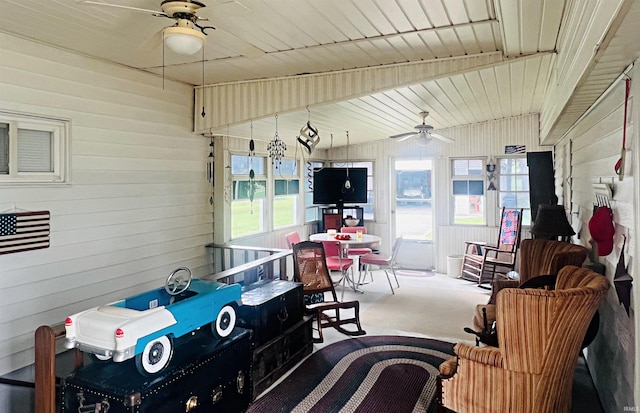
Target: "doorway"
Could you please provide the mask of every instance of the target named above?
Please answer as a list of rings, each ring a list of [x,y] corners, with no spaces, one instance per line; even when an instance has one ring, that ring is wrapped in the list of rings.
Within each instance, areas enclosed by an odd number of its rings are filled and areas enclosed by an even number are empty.
[[[431,159],[416,159],[404,158],[393,160],[393,166],[395,181],[395,204],[392,208],[392,223],[396,238],[402,236],[403,240],[397,259],[398,265],[406,268],[423,269],[433,269],[433,240],[434,236],[433,215],[433,163]]]

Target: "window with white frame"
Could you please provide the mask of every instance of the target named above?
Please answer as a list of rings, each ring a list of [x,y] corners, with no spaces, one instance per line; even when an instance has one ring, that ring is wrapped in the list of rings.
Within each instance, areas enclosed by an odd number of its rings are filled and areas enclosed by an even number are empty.
[[[232,194],[231,211],[231,238],[236,238],[265,231],[267,185],[266,167],[266,157],[254,156],[231,155]]]
[[[320,208],[316,205],[313,204],[313,177],[314,169],[321,168],[324,164],[321,162],[308,161],[305,163],[304,190],[305,221],[307,223],[320,220]]]
[[[69,137],[69,121],[0,111],[0,183],[58,183],[67,181],[68,166],[67,168]]]
[[[300,184],[298,162],[292,159],[282,159],[281,162],[274,163],[273,168],[273,186],[274,190],[273,205],[273,228],[275,229],[298,224],[298,212],[300,196]]]
[[[531,225],[531,213],[529,191],[529,172],[526,158],[523,156],[518,157],[509,157],[499,158],[499,167],[498,171],[499,177],[499,207],[514,208],[523,209],[523,214],[522,225]]]
[[[485,224],[485,168],[483,159],[453,159],[451,164],[452,172],[452,176],[453,224],[474,225],[481,225]]]
[[[339,167],[360,168],[367,168],[367,203],[359,206],[363,207],[363,219],[368,220],[374,220],[373,198],[374,200],[374,190],[373,161],[355,161],[353,162],[349,162],[348,164],[344,162],[334,162],[330,165],[333,167]]]

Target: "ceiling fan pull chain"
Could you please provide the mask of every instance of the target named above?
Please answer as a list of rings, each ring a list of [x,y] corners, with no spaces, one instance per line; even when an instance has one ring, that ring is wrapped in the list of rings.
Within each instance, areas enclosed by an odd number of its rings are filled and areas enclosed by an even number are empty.
[[[201,90],[202,94],[202,110],[201,115],[203,119],[206,115],[204,104],[205,100],[204,88],[205,82],[205,49],[203,46],[202,51],[202,86]]]

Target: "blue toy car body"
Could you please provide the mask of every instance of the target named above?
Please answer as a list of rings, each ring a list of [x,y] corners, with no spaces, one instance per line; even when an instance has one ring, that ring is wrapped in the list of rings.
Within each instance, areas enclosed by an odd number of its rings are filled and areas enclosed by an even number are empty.
[[[135,357],[138,368],[142,374],[155,374],[164,368],[171,359],[173,349],[172,342],[174,338],[180,337],[211,323],[213,335],[219,338],[226,338],[235,327],[236,315],[235,309],[241,298],[241,287],[238,283],[230,285],[212,281],[192,279],[189,288],[175,295],[171,294],[164,288],[148,291],[110,304],[92,308],[73,315],[66,319],[66,347],[79,349],[93,354],[100,360],[113,359],[116,363]]]

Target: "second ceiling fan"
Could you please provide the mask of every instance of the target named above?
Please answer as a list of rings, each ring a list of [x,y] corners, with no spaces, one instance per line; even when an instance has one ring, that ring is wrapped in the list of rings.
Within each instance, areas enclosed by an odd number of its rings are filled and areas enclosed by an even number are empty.
[[[405,140],[414,138],[418,139],[418,144],[422,145],[426,145],[430,142],[432,138],[435,138],[451,144],[454,140],[452,139],[433,132],[434,129],[433,126],[426,124],[426,118],[430,113],[427,111],[423,111],[419,113],[423,120],[421,124],[415,126],[415,131],[402,133],[394,135],[389,136],[390,139],[393,139],[399,142]]]

